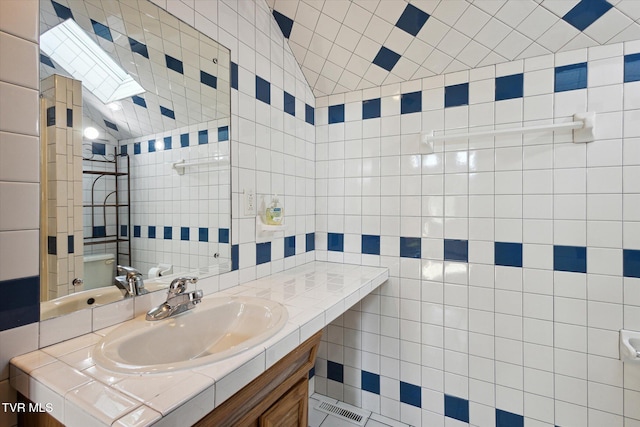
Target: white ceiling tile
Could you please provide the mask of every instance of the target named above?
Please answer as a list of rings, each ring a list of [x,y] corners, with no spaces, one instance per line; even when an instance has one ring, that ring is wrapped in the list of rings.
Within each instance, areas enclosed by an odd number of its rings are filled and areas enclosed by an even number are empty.
[[[298,7],[295,17],[295,25],[291,28],[294,29],[299,24],[311,30],[315,29],[320,13],[319,11],[307,3],[301,2]]]
[[[484,57],[485,57],[490,53],[489,49],[473,40],[471,40],[469,44],[458,54],[457,59],[461,62],[472,68],[476,67]]]
[[[352,3],[349,8],[344,20],[343,24],[348,26],[354,30],[363,34],[373,14],[357,4]]]
[[[442,1],[434,11],[432,15],[448,25],[453,26],[460,17],[469,6],[469,3],[465,0],[446,0]]]
[[[309,29],[301,25],[294,25],[292,28],[290,40],[291,40],[291,43],[295,43],[299,46],[301,46],[308,50],[312,38],[314,33]]]
[[[502,62],[506,62],[508,60],[507,59],[494,52],[490,52],[477,66],[481,67],[489,65],[494,65]]]
[[[321,14],[318,21],[318,25],[316,27],[315,32],[328,40],[333,42],[336,38],[337,35],[340,28],[340,23],[334,19],[327,15]]]
[[[338,81],[339,85],[347,88],[352,91],[355,90],[362,79],[360,76],[346,70],[345,69]]]
[[[412,61],[417,63],[421,63],[429,54],[433,49],[433,47],[418,39],[419,38],[414,38],[414,39],[406,50],[403,55],[404,56]]]
[[[315,32],[309,45],[309,50],[324,58],[328,55],[332,46],[332,41],[328,40]]]
[[[580,49],[594,46],[598,45],[598,43],[583,33],[580,33],[573,39],[562,48],[562,50],[569,50]]]
[[[455,60],[454,59],[447,67],[444,71],[446,73],[452,73],[464,70],[466,70],[469,68],[464,64],[459,61]]]
[[[400,77],[405,81],[410,80],[419,67],[419,65],[411,61],[403,56],[399,60],[395,67],[393,68],[392,73]]]
[[[366,37],[362,37],[359,42],[354,52],[354,53],[370,62],[372,62],[376,56],[380,49],[381,45]]]
[[[517,2],[509,1],[496,13],[495,17],[506,23],[512,27],[517,27],[527,16],[531,14],[534,9],[539,7],[539,5],[531,0],[518,0]]]
[[[324,76],[320,75],[317,80],[315,86],[316,89],[322,92],[327,94],[332,93],[335,86],[336,86],[336,82],[330,80]]]
[[[634,23],[622,32],[613,38],[610,42],[613,43],[629,41],[633,41],[640,40],[640,23]]]
[[[364,9],[372,13],[373,14],[378,6],[379,0],[352,0],[352,2],[358,5]]]
[[[616,4],[616,8],[629,17],[634,20],[640,20],[640,2],[636,0],[623,0]]]
[[[496,14],[500,8],[504,5],[507,0],[473,0],[473,4],[492,16]]]
[[[518,32],[514,30],[494,49],[495,52],[504,57],[510,60],[514,59],[525,49],[533,42],[531,40]]]
[[[546,55],[551,52],[538,44],[534,42],[518,56],[518,59],[525,58],[534,58],[538,56]]]
[[[406,4],[404,1],[392,0],[381,0],[377,7],[375,11],[375,15],[383,19],[393,25],[395,25],[399,18],[405,10]]]
[[[456,23],[454,27],[456,29],[467,36],[472,37],[476,35],[489,20],[491,16],[477,7],[472,5],[467,9]]]
[[[394,27],[393,25],[385,21],[381,18],[374,15],[369,22],[366,29],[364,33],[365,36],[379,43],[379,44],[383,44],[388,37]]]
[[[508,35],[511,30],[511,28],[495,18],[492,18],[473,39],[492,50]]]
[[[304,3],[318,10],[319,11],[321,11],[324,6],[325,1],[323,0],[301,0],[300,3]]]
[[[347,69],[356,74],[363,76],[366,71],[371,65],[371,61],[368,61],[361,57],[357,55],[352,55],[352,56],[347,65]]]
[[[448,31],[451,28],[445,24],[441,21],[431,16],[427,21],[416,37],[432,46],[437,45]]]
[[[361,37],[361,34],[346,26],[342,25],[338,34],[336,38],[335,43],[342,47],[351,51],[354,51]]]
[[[322,68],[324,64],[325,60],[324,58],[314,53],[315,52],[308,51],[305,56],[304,61],[302,65],[309,69],[316,71],[314,72],[319,72]]]
[[[538,7],[518,25],[517,30],[533,40],[535,40],[556,23],[560,18],[542,7]]]
[[[381,85],[389,74],[387,71],[373,64],[372,63],[363,76],[363,78],[377,85]]]
[[[578,4],[580,0],[544,0],[540,5],[553,13],[558,17],[562,17]]]
[[[469,43],[471,39],[463,34],[452,28],[445,36],[442,40],[438,45],[437,48],[452,57],[456,57]]]
[[[387,39],[383,44],[387,48],[401,55],[403,54],[410,44],[415,38],[409,34],[397,27],[393,27],[392,31]]]
[[[436,74],[422,66],[417,70],[412,77],[412,79],[421,79],[430,77],[435,75]]]
[[[578,30],[563,20],[558,20],[555,24],[536,40],[536,42],[545,48],[553,52],[556,52],[563,46],[575,37],[579,32]]]
[[[424,62],[421,65],[436,74],[441,74],[451,62],[454,59],[437,49],[434,49]]]
[[[384,85],[388,85],[400,83],[404,80],[402,78],[392,73],[389,73],[381,84]]]
[[[272,8],[276,10],[280,13],[292,19],[296,16],[296,13],[299,2],[296,0],[276,0]]]
[[[331,49],[330,53],[328,56],[328,60],[329,60],[336,64],[341,64],[343,65],[347,64],[352,54],[352,52],[341,47],[336,44],[334,44]]]
[[[322,9],[323,13],[329,16],[339,22],[343,21],[349,8],[350,4],[350,0],[333,0],[329,2],[326,2]]]
[[[430,15],[432,15],[434,11],[441,1],[442,0],[410,0],[410,3],[418,8],[422,10]]]
[[[339,79],[343,71],[342,67],[330,61],[326,61],[322,70],[321,73],[323,76],[332,81],[337,82]]]
[[[600,18],[584,30],[584,34],[601,44],[605,44],[614,37],[633,23],[631,19],[613,7]]]
[[[315,71],[317,69],[310,69],[304,66],[303,65],[302,69],[308,82],[310,86],[314,87],[317,80],[319,76],[319,72]]]

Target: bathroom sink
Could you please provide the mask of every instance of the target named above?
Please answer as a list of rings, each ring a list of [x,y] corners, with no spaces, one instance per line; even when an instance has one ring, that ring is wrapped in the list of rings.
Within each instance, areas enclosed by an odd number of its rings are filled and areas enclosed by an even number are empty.
[[[283,305],[265,298],[240,297],[218,297],[206,298],[194,309],[174,317],[158,321],[146,321],[144,315],[125,323],[108,334],[94,347],[92,357],[98,365],[109,370],[124,373],[139,374],[163,373],[183,369],[188,369],[222,360],[254,347],[265,341],[282,329],[288,318],[287,310]]]

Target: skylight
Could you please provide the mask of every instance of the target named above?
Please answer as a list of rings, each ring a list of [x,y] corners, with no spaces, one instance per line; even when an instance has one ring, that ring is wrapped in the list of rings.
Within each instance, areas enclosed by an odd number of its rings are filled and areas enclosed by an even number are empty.
[[[139,84],[124,70],[93,40],[87,34],[73,19],[68,19],[42,34],[40,38],[40,48],[74,78],[81,81],[84,86],[105,104],[145,92],[144,88]]]

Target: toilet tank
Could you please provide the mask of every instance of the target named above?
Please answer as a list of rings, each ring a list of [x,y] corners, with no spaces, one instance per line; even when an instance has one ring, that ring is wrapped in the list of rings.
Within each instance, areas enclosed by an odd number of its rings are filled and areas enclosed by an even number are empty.
[[[115,275],[115,258],[114,254],[95,254],[93,255],[86,255],[83,257],[84,271],[84,288],[85,290],[98,288],[112,285]]]

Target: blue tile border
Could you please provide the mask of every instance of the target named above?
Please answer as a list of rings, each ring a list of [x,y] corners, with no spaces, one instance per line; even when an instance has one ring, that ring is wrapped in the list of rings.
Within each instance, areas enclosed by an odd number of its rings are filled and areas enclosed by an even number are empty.
[[[372,63],[386,70],[390,72],[394,67],[397,63],[401,57],[401,55],[389,49],[382,45]]]
[[[580,31],[583,31],[606,13],[606,12],[614,6],[605,0],[580,0],[573,8],[562,17],[562,19]]]
[[[218,243],[229,243],[230,241],[230,230],[227,228],[219,228],[218,231]]]
[[[209,142],[208,135],[208,130],[202,130],[198,131],[198,143],[199,145],[206,144]]]
[[[135,104],[142,107],[147,108],[146,100],[142,97],[137,95],[133,95],[135,96],[132,96],[132,100],[134,103]]]
[[[635,54],[625,55],[624,58],[624,82],[627,83],[638,81],[640,81],[640,52]]]
[[[554,271],[560,271],[586,273],[587,269],[587,254],[586,247],[566,246],[554,246]]]
[[[495,101],[507,100],[517,98],[523,98],[523,90],[524,86],[523,73],[499,77],[495,78]]]
[[[183,147],[188,147],[190,144],[190,138],[188,133],[185,133],[180,135],[180,146]]]
[[[343,383],[344,379],[344,367],[342,364],[327,360],[327,378],[331,380]]]
[[[181,227],[180,230],[180,240],[183,241],[189,241],[190,237],[190,231],[189,227]]]
[[[315,233],[307,233],[305,236],[305,252],[315,251]]]
[[[405,93],[401,94],[401,114],[407,114],[421,112],[422,110],[422,91],[415,91],[417,92]]]
[[[494,261],[495,265],[515,267],[523,267],[523,243],[501,242],[495,242],[494,247]]]
[[[362,390],[376,394],[380,395],[380,375],[363,370],[361,372],[361,384]]]
[[[312,125],[315,125],[315,108],[307,104],[305,104],[305,122]]]
[[[236,272],[239,268],[239,246],[240,245],[236,244],[231,246],[231,270]]]
[[[400,237],[400,257],[409,258],[421,258],[421,238],[413,237]]]
[[[223,126],[218,128],[218,142],[227,141],[229,140],[229,127],[227,126]]]
[[[290,115],[295,116],[295,97],[287,92],[285,90],[284,92],[284,99],[283,103],[284,107],[284,112]]]
[[[416,407],[421,408],[421,389],[419,386],[401,381],[400,382],[400,401],[402,402]]]
[[[234,89],[238,90],[238,64],[233,62],[231,62],[230,71],[230,80],[231,88]]]
[[[374,99],[366,100],[362,101],[362,116],[363,120],[374,118],[378,118],[381,117],[381,98],[376,98]]]
[[[171,240],[173,236],[173,228],[169,226],[165,226],[163,236],[165,240]]]
[[[108,27],[103,24],[92,19],[90,19],[95,34],[100,37],[108,41],[113,42],[113,40],[109,27]]]
[[[131,51],[140,55],[148,59],[149,59],[148,49],[146,45],[145,44],[138,41],[129,37],[128,39]]]
[[[209,240],[209,232],[208,228],[204,227],[199,227],[198,230],[198,241],[201,242],[208,242]]]
[[[469,83],[462,83],[462,84],[447,86],[445,88],[445,108],[468,105],[469,101]]]
[[[340,233],[327,233],[327,249],[331,251],[344,252],[344,234]]]
[[[626,277],[640,278],[640,250],[623,249],[623,276]]]
[[[255,80],[256,99],[257,99],[267,104],[270,104],[271,96],[271,88],[270,83],[266,80],[256,75]]]
[[[330,124],[343,123],[345,120],[345,108],[344,104],[333,105],[328,107],[328,123]]]
[[[588,88],[587,87],[587,83],[588,67],[586,62],[582,63],[573,64],[559,67],[555,67],[554,92],[561,92]]]
[[[380,255],[380,235],[361,235],[361,251],[363,254]]]
[[[0,281],[0,291],[5,297],[0,299],[0,331],[6,330],[37,322],[40,320],[40,276],[26,277]]]
[[[411,4],[408,4],[396,23],[395,26],[412,35],[412,36],[416,36],[430,17],[430,15]]]
[[[295,255],[296,251],[296,237],[294,236],[288,236],[284,238],[284,256],[285,258],[290,257]]]
[[[175,121],[175,115],[174,111],[166,107],[160,106],[160,110],[161,114],[171,119],[174,119]]]
[[[200,73],[200,79],[201,83],[215,89],[217,88],[217,77],[207,73],[201,70]]]
[[[184,74],[184,70],[183,63],[182,61],[173,57],[169,55],[165,54],[165,59],[166,65],[168,68],[181,74]]]
[[[496,427],[524,427],[524,416],[516,414],[496,408],[495,411],[495,423]]]
[[[469,422],[469,400],[446,394],[444,396],[444,411],[445,417],[451,418],[467,423]]]
[[[256,265],[260,265],[271,261],[271,242],[266,242],[262,243],[256,243]]]
[[[74,19],[71,9],[63,5],[52,0],[51,2],[53,6],[54,10],[56,14],[60,19],[65,20],[70,19],[68,18]]]
[[[468,240],[444,239],[444,261],[453,261],[468,262]]]

